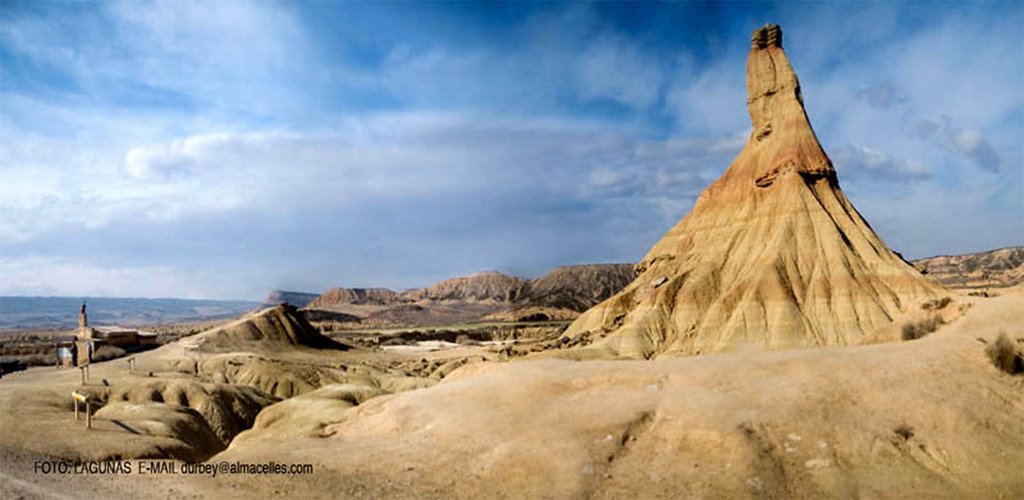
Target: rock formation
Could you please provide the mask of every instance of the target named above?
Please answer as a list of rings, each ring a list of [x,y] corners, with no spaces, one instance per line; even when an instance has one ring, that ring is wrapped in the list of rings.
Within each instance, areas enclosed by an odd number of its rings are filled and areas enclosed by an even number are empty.
[[[201,346],[202,352],[223,352],[242,349],[276,351],[288,347],[303,347],[323,349],[346,350],[347,346],[334,341],[318,332],[295,307],[287,304],[284,304],[248,314],[238,320],[202,333],[188,339],[188,343]]]
[[[984,252],[952,256],[938,256],[916,260],[912,263],[924,273],[946,286],[953,288],[974,289],[992,287],[1001,288],[1013,286],[1024,283],[1024,247],[1008,247]]]
[[[771,25],[755,30],[747,64],[748,111],[754,128],[748,142],[724,174],[700,195],[691,212],[670,230],[637,265],[638,278],[616,295],[582,315],[564,334],[570,339],[595,339],[584,355],[648,358],[663,355],[688,355],[746,348],[778,349],[848,344],[885,325],[915,301],[943,296],[944,290],[889,249],[841,192],[833,165],[817,140],[804,109],[799,82],[782,48],[781,28]]]
[[[587,264],[581,265],[559,267],[547,274],[530,282],[517,300],[520,305],[564,309],[582,312],[610,297],[621,290],[635,278],[634,266],[630,264]]]
[[[277,290],[273,290],[262,303],[265,305],[277,305],[286,303],[300,308],[305,307],[311,302],[318,297],[318,295],[309,293],[291,291]]]
[[[448,279],[426,288],[407,292],[402,295],[405,299],[416,300],[447,301],[449,300],[509,302],[514,300],[529,280],[493,271],[474,273],[469,276]]]
[[[334,306],[351,304],[360,305],[390,305],[401,301],[398,292],[385,288],[332,288],[309,302],[307,307],[314,309],[328,308]]]

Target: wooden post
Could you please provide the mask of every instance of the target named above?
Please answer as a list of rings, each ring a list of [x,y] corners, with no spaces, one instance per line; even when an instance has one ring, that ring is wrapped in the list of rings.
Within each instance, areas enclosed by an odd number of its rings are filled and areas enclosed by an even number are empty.
[[[81,384],[85,386],[86,380],[86,367],[84,366],[80,366],[79,369],[80,369],[81,377]]]
[[[89,395],[76,390],[71,392],[71,397],[73,398],[75,411],[75,421],[79,420],[79,411],[80,403],[86,403],[86,411],[87,427],[91,428],[91,407]]]
[[[128,372],[131,373],[133,372],[133,367],[134,361],[135,361],[133,357],[129,357],[127,360],[128,368]]]

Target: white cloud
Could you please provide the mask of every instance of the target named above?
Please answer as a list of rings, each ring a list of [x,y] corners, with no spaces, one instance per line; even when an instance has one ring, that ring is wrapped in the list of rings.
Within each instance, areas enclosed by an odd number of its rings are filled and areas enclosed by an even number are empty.
[[[663,71],[657,61],[647,54],[632,40],[619,36],[607,34],[589,44],[587,48],[578,58],[578,71],[581,95],[587,99],[611,99],[635,108],[645,108],[653,104],[657,98],[664,81]]]
[[[28,17],[0,25],[0,48],[52,71],[44,85],[14,85],[0,89],[0,253],[8,259],[0,271],[32,290],[81,291],[80,283],[112,283],[105,293],[150,293],[139,281],[150,272],[169,295],[191,294],[208,287],[233,297],[288,282],[327,287],[344,277],[367,286],[446,276],[466,267],[539,267],[575,261],[636,258],[685,212],[702,187],[722,173],[749,135],[744,83],[745,34],[725,46],[653,47],[599,19],[592,7],[574,6],[532,19],[511,45],[442,42],[419,31],[367,47],[344,32],[352,26],[332,26],[330,36],[319,41],[290,4],[169,2],[104,4],[82,16]],[[1021,54],[1010,40],[1024,21],[1020,12],[991,22],[940,12],[915,30],[905,30],[897,8],[862,9],[836,26],[836,7],[822,6],[816,19],[802,8],[784,23],[789,56],[801,77],[811,119],[860,209],[909,256],[954,250],[959,231],[982,243],[1007,244],[1020,230],[1020,110],[1024,105]],[[233,286],[240,273],[222,269],[221,255],[260,271],[254,279],[277,280]],[[346,60],[349,49],[359,57],[388,54],[365,65]],[[83,274],[61,289],[61,274]],[[603,100],[622,104],[610,118]],[[122,274],[116,260],[133,261]],[[1001,175],[978,175],[978,167]]]
[[[231,271],[203,272],[163,265],[103,267],[84,261],[45,257],[10,258],[0,257],[0,274],[4,279],[0,284],[0,295],[18,295],[51,296],[60,295],[116,297],[166,298],[170,292],[177,298],[202,299],[231,299],[238,293],[238,283],[245,283],[244,273],[233,276],[234,283],[224,275]]]
[[[919,161],[904,159],[897,159],[879,150],[863,146],[846,145],[832,150],[831,157],[840,175],[845,179],[847,175],[854,178],[865,176],[869,178],[880,179],[922,179],[931,176],[931,170],[925,165]]]

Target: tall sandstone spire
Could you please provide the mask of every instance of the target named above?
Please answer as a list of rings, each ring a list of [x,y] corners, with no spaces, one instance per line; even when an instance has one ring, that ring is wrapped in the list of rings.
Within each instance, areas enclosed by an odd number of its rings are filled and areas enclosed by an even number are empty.
[[[886,324],[913,303],[942,295],[944,290],[889,249],[840,190],[835,170],[815,136],[804,109],[799,82],[783,50],[781,29],[774,24],[754,31],[747,63],[747,105],[754,129],[745,146],[723,175],[700,195],[690,213],[664,235],[637,266],[637,279],[617,294],[583,314],[565,332],[566,337],[597,339],[579,355],[649,358],[666,355],[687,355],[749,348],[778,349],[850,344]]]

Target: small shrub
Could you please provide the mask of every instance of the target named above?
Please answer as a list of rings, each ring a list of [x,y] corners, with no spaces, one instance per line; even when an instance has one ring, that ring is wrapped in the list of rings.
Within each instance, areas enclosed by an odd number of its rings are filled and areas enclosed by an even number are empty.
[[[933,315],[926,318],[913,322],[903,324],[901,337],[903,341],[915,340],[923,337],[935,331],[943,324],[942,318],[937,315]]]
[[[921,307],[926,311],[937,311],[942,309],[949,305],[953,300],[948,296],[938,299],[932,300],[924,303]]]
[[[1012,375],[1024,373],[1024,358],[1017,350],[1012,340],[1007,336],[1005,332],[1001,332],[995,341],[986,347],[985,352],[988,357],[995,367],[1007,373]]]
[[[914,428],[906,424],[901,424],[893,429],[894,433],[904,440],[904,441],[908,440],[914,436]]]

